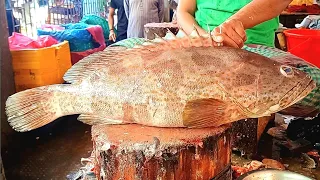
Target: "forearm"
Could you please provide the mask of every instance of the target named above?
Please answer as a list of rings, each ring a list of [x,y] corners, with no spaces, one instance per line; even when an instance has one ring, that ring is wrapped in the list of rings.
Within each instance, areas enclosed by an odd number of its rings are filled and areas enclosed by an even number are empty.
[[[108,21],[109,29],[114,29],[114,16],[113,15],[109,15],[108,17]]]
[[[196,28],[200,35],[205,34],[206,34],[206,31],[199,26],[194,17],[190,13],[179,10],[179,8],[178,8],[176,16],[177,18],[177,22],[180,27],[188,34],[190,34],[194,28]]]
[[[274,0],[253,0],[235,14],[228,19],[236,19],[242,22],[243,25],[245,29],[251,28],[261,23],[271,19],[281,14],[281,12],[293,1],[291,0],[280,0],[282,1]]]

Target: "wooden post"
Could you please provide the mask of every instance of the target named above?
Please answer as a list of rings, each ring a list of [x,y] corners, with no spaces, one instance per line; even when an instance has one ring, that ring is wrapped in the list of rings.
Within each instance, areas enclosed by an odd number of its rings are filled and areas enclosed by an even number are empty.
[[[11,55],[9,50],[8,41],[8,25],[6,17],[6,14],[5,1],[0,1],[0,17],[1,23],[0,27],[1,49],[0,55],[1,53],[1,60],[0,58],[1,64],[1,107],[0,105],[1,111],[1,153],[2,151],[1,158],[2,156],[4,151],[7,147],[9,143],[8,142],[8,137],[14,133],[14,132],[7,122],[7,118],[5,114],[5,104],[7,97],[15,92],[13,73],[13,71],[11,61]],[[2,161],[2,157],[1,159],[1,177],[5,179]]]
[[[114,180],[119,179],[134,180],[132,179],[151,180],[163,179],[170,180],[189,180],[193,179],[204,180],[214,179],[231,180],[231,171],[230,167],[231,159],[231,130],[228,125],[215,128],[191,129],[187,128],[165,128],[149,127],[132,124],[130,125],[101,125],[92,127],[92,137],[94,146],[95,166],[96,175],[100,179]]]
[[[1,146],[2,148],[7,145],[7,137],[14,132],[7,122],[7,118],[5,114],[5,103],[9,95],[15,94],[15,90],[12,65],[11,59],[11,55],[9,50],[8,41],[8,29],[6,15],[6,11],[4,1],[0,1],[0,11],[1,27],[0,31],[1,43]]]

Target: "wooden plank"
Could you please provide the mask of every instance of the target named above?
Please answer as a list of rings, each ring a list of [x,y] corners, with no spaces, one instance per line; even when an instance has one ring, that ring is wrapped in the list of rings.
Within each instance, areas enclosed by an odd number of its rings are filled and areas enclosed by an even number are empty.
[[[231,129],[227,126],[223,126],[216,128],[190,129],[186,128],[165,128],[149,127],[132,124],[130,125],[101,125],[92,127],[92,137],[94,146],[95,160],[95,170],[98,178],[111,180],[120,179],[124,179],[129,180],[134,179],[153,180],[160,179],[173,180],[177,179],[182,180],[199,179],[197,180],[220,179],[227,180],[231,179],[230,167],[231,159]]]

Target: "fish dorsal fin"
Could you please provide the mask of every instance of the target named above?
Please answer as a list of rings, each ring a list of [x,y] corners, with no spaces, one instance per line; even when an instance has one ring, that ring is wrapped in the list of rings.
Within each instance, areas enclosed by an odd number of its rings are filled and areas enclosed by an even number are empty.
[[[192,43],[190,39],[186,33],[183,29],[179,29],[178,34],[177,32],[176,37],[180,40],[183,47],[188,48],[186,47],[191,47],[192,45]]]
[[[63,78],[66,82],[73,83],[80,83],[84,78],[88,76],[103,65],[111,64],[116,62],[121,57],[117,57],[117,54],[126,50],[128,48],[124,47],[117,46],[115,47],[111,47],[107,50],[106,50],[92,54],[86,57],[79,61],[75,64],[64,74]]]
[[[179,29],[178,33],[176,35],[177,38],[184,38],[188,36],[184,30],[183,29]]]
[[[131,60],[140,55],[144,53],[148,53],[166,51],[172,49],[186,48],[195,47],[204,47],[213,46],[213,41],[210,33],[204,35],[200,35],[195,27],[190,35],[188,35],[180,28],[176,35],[169,30],[164,37],[160,37],[159,35],[155,34],[155,39],[151,40],[146,39],[145,42],[137,44],[133,48],[129,48],[116,46],[108,47],[104,50],[90,55],[84,58],[74,65],[68,70],[64,76],[64,80],[70,83],[78,83],[80,82],[91,74],[100,69],[121,60],[125,58],[130,58]]]
[[[155,38],[156,39],[152,40],[152,42],[157,43],[167,43],[167,41],[155,33],[154,32]]]
[[[197,30],[193,24],[193,29],[190,35],[189,36],[189,37],[194,38],[199,38],[200,36],[199,32]]]
[[[192,31],[189,36],[186,33],[183,29],[179,28],[178,32],[176,35],[168,29],[166,35],[163,37],[158,36],[160,35],[155,34],[155,39],[151,40],[149,44],[147,45],[148,47],[143,46],[143,45],[138,48],[139,49],[151,48],[149,47],[151,46],[155,46],[160,49],[163,49],[163,46],[167,48],[164,49],[175,48],[179,48],[200,47],[204,47],[213,46],[213,40],[211,35],[210,32],[201,36],[198,31],[194,26]]]
[[[175,35],[170,31],[171,30],[167,28],[167,32],[164,38],[164,39],[169,40],[176,40],[177,39],[176,35]]]
[[[183,41],[180,41],[182,40],[178,38],[175,34],[170,31],[171,30],[167,28],[167,32],[164,38],[162,39],[165,39],[168,43],[169,41],[168,45],[173,48],[175,49],[176,48],[184,47],[183,45]]]

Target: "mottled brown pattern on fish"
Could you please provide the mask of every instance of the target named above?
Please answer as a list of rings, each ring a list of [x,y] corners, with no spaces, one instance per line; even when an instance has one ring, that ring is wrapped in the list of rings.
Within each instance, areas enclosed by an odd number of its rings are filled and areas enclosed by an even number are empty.
[[[164,61],[160,61],[161,63],[156,64],[146,68],[146,70],[150,70],[150,74],[152,72],[155,77],[157,77],[156,82],[157,80],[156,85],[160,87],[163,91],[175,91],[176,93],[177,88],[181,86],[182,81],[183,77],[183,72],[181,71],[181,67],[180,63],[175,60]]]
[[[134,122],[133,119],[134,121],[133,114],[133,109],[132,105],[127,104],[129,103],[124,103],[123,106],[123,110],[124,114],[123,119],[124,122],[130,122],[130,123]]]
[[[136,123],[141,123],[145,122],[150,123],[149,120],[151,119],[149,114],[148,105],[146,104],[137,104],[133,106],[133,119],[134,119]]]
[[[232,86],[238,87],[239,86],[246,86],[251,85],[255,83],[256,83],[257,76],[256,75],[241,73],[241,72],[234,77],[235,78],[231,77],[226,77],[226,80],[231,82]]]
[[[162,55],[164,53],[161,51],[145,51],[147,52],[142,52],[141,55],[141,59],[145,60],[144,61],[144,65],[146,66],[148,65],[150,61],[152,61],[156,58]]]
[[[224,64],[217,60],[213,61],[212,60],[212,56],[208,55],[204,54],[206,55],[199,54],[201,53],[194,51],[196,52],[192,52],[192,57],[191,55],[192,61],[198,66],[202,66],[200,67],[207,66],[214,66],[215,68],[219,68],[224,67]]]

